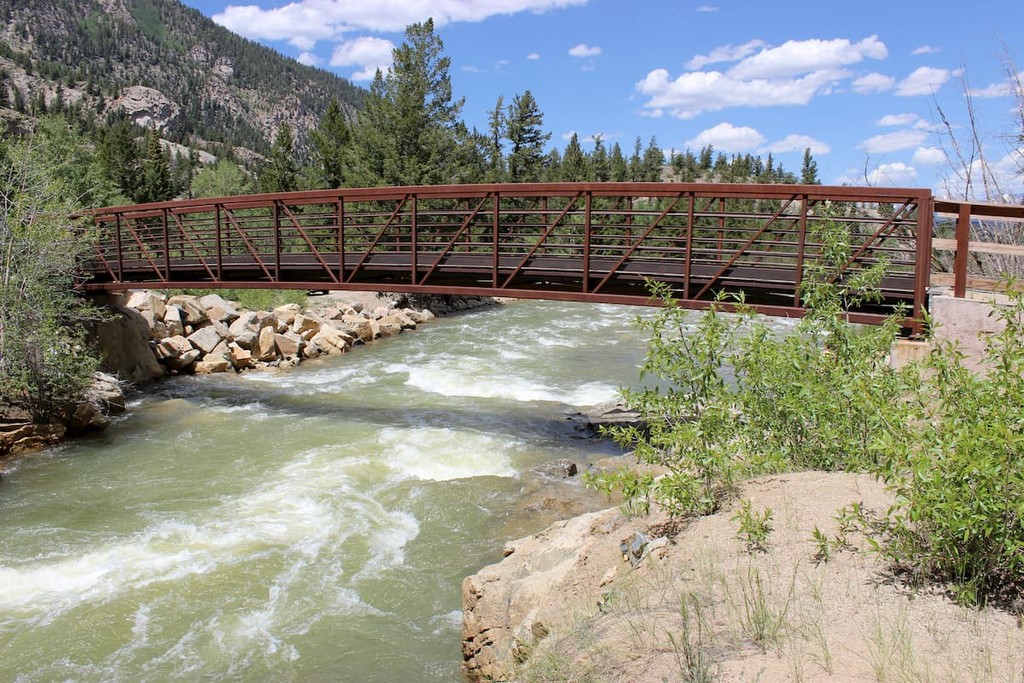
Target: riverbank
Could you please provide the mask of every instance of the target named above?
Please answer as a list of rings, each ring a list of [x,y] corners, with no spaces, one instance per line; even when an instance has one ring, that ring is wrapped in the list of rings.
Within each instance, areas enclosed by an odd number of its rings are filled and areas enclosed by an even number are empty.
[[[678,522],[658,512],[646,517],[625,517],[617,507],[556,523],[543,532],[506,544],[505,559],[467,578],[463,585],[463,657],[471,680],[564,681],[625,681],[702,680],[741,681],[949,680],[1016,681],[1024,670],[1024,635],[1019,616],[992,608],[961,608],[940,589],[909,587],[872,553],[863,537],[844,526],[836,511],[853,503],[881,512],[893,501],[882,485],[870,476],[844,473],[801,472],[748,481],[736,502],[716,515]],[[773,511],[765,551],[752,550],[740,533],[736,514],[745,500],[754,512]],[[834,542],[824,547],[813,537],[816,528]]]
[[[287,304],[268,311],[249,311],[215,294],[203,296],[177,295],[169,297],[159,292],[142,290],[111,297],[106,306],[112,315],[90,330],[105,372],[95,373],[93,385],[81,403],[43,423],[16,406],[0,405],[0,459],[49,447],[67,438],[105,430],[111,416],[125,411],[125,391],[137,390],[165,376],[258,370],[285,370],[309,359],[349,352],[352,348],[413,329],[437,316],[493,305],[498,302],[487,297],[416,296],[356,292],[310,297],[311,305]]]

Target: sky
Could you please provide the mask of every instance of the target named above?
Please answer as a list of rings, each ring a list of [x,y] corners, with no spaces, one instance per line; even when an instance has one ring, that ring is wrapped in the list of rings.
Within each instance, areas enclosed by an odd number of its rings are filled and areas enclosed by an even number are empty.
[[[306,64],[317,65],[367,88],[376,69],[389,67],[392,47],[401,44],[405,26],[431,18],[450,58],[454,94],[465,99],[462,119],[483,132],[499,95],[507,102],[529,89],[537,100],[552,144],[562,148],[574,132],[587,144],[598,134],[609,148],[617,141],[628,156],[638,136],[645,146],[653,135],[666,153],[712,145],[720,152],[771,154],[789,170],[799,173],[804,148],[811,147],[823,183],[932,188],[942,197],[958,190],[947,156],[953,156],[949,135],[942,135],[941,109],[958,138],[968,139],[967,88],[985,154],[1005,193],[1024,194],[1022,145],[1013,143],[1013,133],[1021,130],[1020,109],[1008,74],[1024,72],[1024,0],[931,1],[723,0],[290,0],[183,0],[221,25]]]

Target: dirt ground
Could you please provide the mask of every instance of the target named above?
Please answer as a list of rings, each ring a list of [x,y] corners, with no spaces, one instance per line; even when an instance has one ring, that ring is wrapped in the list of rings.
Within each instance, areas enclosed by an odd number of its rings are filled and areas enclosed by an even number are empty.
[[[959,608],[940,588],[911,589],[894,576],[855,531],[844,532],[836,511],[854,502],[881,512],[892,502],[883,486],[867,475],[808,472],[767,477],[748,482],[735,504],[713,516],[690,521],[675,530],[664,515],[623,519],[618,528],[577,563],[572,584],[560,587],[563,618],[529,648],[516,673],[519,680],[538,681],[1024,681],[1024,633],[1018,616],[994,609]],[[752,551],[739,535],[737,512],[745,499],[755,514],[771,509],[766,552]],[[653,547],[635,569],[624,560],[618,545],[637,531],[645,532]],[[831,540],[827,562],[813,536],[815,527]],[[652,541],[668,532],[668,541]]]

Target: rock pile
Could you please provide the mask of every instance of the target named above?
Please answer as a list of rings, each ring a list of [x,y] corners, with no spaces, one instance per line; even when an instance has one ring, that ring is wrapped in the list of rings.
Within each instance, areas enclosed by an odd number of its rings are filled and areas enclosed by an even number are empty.
[[[359,303],[347,304],[338,302],[333,305],[303,311],[298,304],[288,304],[269,311],[245,311],[216,294],[204,296],[178,295],[168,298],[156,292],[140,291],[131,294],[125,305],[144,317],[150,329],[150,345],[158,361],[171,372],[204,374],[264,367],[289,367],[307,358],[347,352],[352,346],[383,337],[396,335],[435,317],[430,311],[396,307],[387,303],[369,310]]]

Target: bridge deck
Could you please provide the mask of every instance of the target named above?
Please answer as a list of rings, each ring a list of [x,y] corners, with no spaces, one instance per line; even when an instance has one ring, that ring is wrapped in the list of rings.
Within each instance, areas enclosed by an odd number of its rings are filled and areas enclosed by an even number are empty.
[[[652,304],[644,279],[668,282],[682,305],[701,308],[722,292],[743,292],[747,300],[770,314],[799,315],[796,295],[807,268],[826,263],[822,232],[837,224],[845,229],[849,247],[833,277],[846,279],[871,266],[884,263],[883,301],[856,311],[855,318],[871,322],[902,304],[910,311],[922,310],[928,277],[933,200],[926,190],[834,187],[647,183],[599,183],[449,186],[349,189],[194,200],[103,209],[90,213],[99,237],[87,289],[114,290],[132,287],[284,287],[318,289],[373,289]]]

